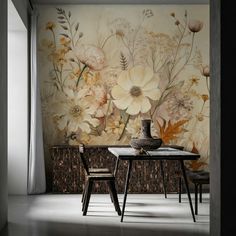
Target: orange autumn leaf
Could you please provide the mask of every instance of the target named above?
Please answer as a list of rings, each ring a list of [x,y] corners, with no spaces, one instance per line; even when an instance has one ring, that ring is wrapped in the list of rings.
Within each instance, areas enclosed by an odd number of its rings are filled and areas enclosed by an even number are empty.
[[[195,144],[195,142],[193,142],[193,147],[191,151],[192,153],[199,154],[199,152],[196,147]]]
[[[194,171],[197,171],[203,169],[203,167],[207,165],[208,164],[204,162],[199,160],[193,160],[188,163],[188,168]],[[197,154],[199,154],[199,152],[195,145],[194,141],[193,143],[193,146],[191,152]]]
[[[170,120],[169,119],[168,124],[165,119],[161,118],[163,119],[163,125],[162,125],[157,121],[160,131],[160,137],[163,141],[164,143],[168,143],[172,140],[177,138],[177,135],[184,131],[185,131],[182,126],[189,120],[183,120],[177,121],[177,122],[172,124]]]
[[[190,161],[188,164],[188,168],[194,171],[197,171],[203,169],[203,167],[207,165],[207,163],[197,160],[192,160],[194,161]]]

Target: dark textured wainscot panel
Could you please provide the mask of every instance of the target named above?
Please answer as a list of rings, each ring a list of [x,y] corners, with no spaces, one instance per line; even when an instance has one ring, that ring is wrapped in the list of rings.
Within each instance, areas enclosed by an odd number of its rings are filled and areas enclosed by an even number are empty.
[[[80,164],[79,151],[77,146],[57,145],[50,149],[53,166],[52,171],[53,178],[52,191],[56,193],[81,193],[84,186],[84,172],[82,166]],[[163,193],[163,188],[160,172],[160,168],[159,161],[135,161],[132,168],[132,175],[131,177],[129,191],[133,193]],[[86,146],[85,154],[88,159],[90,167],[96,168],[97,167],[106,167],[113,171],[115,166],[116,157],[107,150],[107,146]],[[177,192],[177,178],[179,170],[179,163],[175,161],[168,162],[164,160],[165,177],[167,181],[167,192]],[[120,160],[116,180],[118,192],[123,194],[127,167],[128,162]],[[97,193],[108,193],[107,186],[103,183],[97,183],[95,186],[93,191]]]

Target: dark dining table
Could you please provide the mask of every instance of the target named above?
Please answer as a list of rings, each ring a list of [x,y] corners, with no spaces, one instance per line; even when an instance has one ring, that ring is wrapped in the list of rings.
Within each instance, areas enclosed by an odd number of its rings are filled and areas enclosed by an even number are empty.
[[[131,147],[108,147],[108,150],[117,158],[116,163],[114,174],[116,175],[117,169],[118,171],[118,166],[119,160],[124,161],[128,161],[128,165],[125,184],[124,191],[123,203],[121,217],[121,222],[123,222],[124,215],[127,195],[129,184],[132,168],[132,163],[135,161],[158,161],[166,160],[169,161],[176,161],[176,160],[180,162],[182,176],[185,183],[186,188],[192,217],[194,222],[196,222],[190,192],[186,174],[184,162],[186,160],[197,160],[201,156],[198,154],[169,147],[161,147],[155,150],[149,151],[144,151],[141,153]]]

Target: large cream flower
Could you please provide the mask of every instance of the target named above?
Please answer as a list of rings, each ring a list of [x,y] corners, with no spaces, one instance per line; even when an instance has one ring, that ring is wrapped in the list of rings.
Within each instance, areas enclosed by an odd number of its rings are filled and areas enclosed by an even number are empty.
[[[160,98],[160,90],[156,87],[158,86],[159,78],[153,77],[153,73],[151,69],[147,67],[140,66],[136,66],[127,71],[122,71],[117,81],[117,85],[113,87],[112,91],[112,95],[114,99],[114,103],[118,109],[125,110],[126,108],[126,112],[131,115],[135,115],[139,113],[139,112],[144,113],[148,112],[150,110],[151,106],[149,99],[156,100]]]
[[[99,123],[99,121],[91,116],[91,115],[95,112],[91,110],[89,101],[85,98],[86,90],[81,90],[78,92],[74,92],[71,90],[66,90],[67,100],[61,104],[60,110],[56,113],[61,117],[59,121],[58,122],[58,127],[61,131],[62,130],[67,127],[69,132],[76,132],[79,128],[83,131],[87,133],[91,132],[90,125],[90,124],[96,127]]]

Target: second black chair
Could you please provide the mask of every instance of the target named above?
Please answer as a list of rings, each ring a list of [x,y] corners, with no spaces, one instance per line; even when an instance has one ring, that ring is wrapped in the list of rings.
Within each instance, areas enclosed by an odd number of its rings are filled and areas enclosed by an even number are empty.
[[[82,143],[79,147],[80,153],[80,159],[84,168],[85,176],[85,185],[82,198],[82,207],[83,215],[86,215],[87,213],[91,195],[94,182],[105,182],[107,185],[110,193],[111,199],[118,214],[119,215],[121,215],[121,212],[118,200],[116,188],[115,183],[115,177],[113,173],[112,173],[107,169],[101,169],[99,173],[99,169],[90,169],[87,163],[85,155],[84,157],[85,148],[83,144]],[[91,172],[94,170],[96,172]]]
[[[198,213],[198,192],[199,194],[199,202],[202,203],[202,185],[205,184],[209,184],[210,181],[209,172],[205,171],[193,171],[187,170],[189,171],[186,171],[187,176],[189,181],[193,183],[194,184],[195,200],[195,212],[196,216]],[[179,195],[179,202],[181,202],[181,188],[182,182],[180,177],[179,180],[179,191],[178,189]],[[198,191],[199,188],[199,193]]]

